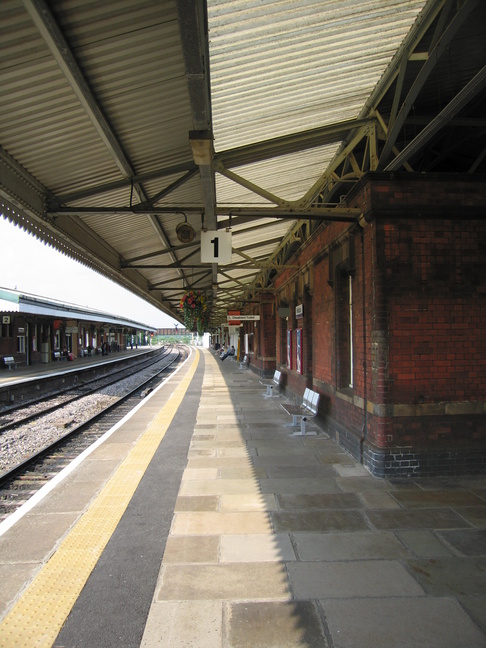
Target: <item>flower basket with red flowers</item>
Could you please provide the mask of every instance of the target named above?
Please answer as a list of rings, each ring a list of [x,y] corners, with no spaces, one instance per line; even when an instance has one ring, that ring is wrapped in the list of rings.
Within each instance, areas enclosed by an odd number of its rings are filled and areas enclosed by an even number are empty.
[[[180,307],[183,313],[184,323],[185,327],[190,331],[195,332],[197,331],[199,335],[203,334],[209,322],[209,316],[207,300],[205,295],[199,291],[190,290],[184,294],[180,302]]]

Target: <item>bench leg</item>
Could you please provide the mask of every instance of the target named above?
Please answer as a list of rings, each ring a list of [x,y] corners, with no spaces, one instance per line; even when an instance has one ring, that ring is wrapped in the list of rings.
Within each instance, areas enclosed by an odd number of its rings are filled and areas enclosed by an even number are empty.
[[[309,432],[306,433],[306,424],[307,418],[302,416],[301,420],[300,425],[300,430],[299,432],[295,432],[291,435],[294,436],[315,436],[318,434],[317,433],[313,431]]]
[[[298,418],[300,418],[300,415],[292,415],[292,419],[293,419],[291,424],[285,424],[285,427],[293,428],[299,426]]]

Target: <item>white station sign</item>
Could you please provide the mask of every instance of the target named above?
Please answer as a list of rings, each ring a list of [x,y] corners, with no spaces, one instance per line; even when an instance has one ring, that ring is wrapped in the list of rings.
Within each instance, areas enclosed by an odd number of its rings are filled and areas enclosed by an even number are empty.
[[[208,230],[206,231],[201,231],[201,263],[212,263],[227,264],[231,262],[232,254],[232,233],[225,230]]]

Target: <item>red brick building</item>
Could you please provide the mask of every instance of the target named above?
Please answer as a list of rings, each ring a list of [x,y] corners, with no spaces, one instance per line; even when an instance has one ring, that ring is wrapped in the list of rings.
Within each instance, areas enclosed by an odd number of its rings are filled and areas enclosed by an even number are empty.
[[[486,259],[485,184],[469,176],[369,173],[348,196],[348,205],[363,210],[358,224],[340,223],[320,225],[274,282],[275,292],[261,295],[261,303],[248,310],[261,315],[260,322],[245,323],[243,333],[254,336],[252,366],[261,373],[269,373],[276,367],[285,373],[284,390],[298,396],[309,386],[321,394],[319,415],[327,432],[377,476],[475,473],[484,470],[486,463]]]

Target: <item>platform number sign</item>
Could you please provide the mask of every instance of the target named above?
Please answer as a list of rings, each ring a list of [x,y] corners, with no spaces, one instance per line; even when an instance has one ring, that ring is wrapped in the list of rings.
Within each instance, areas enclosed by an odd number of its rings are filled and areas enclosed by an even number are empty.
[[[213,263],[226,264],[231,262],[232,250],[232,233],[225,230],[210,230],[201,232],[201,263]]]

